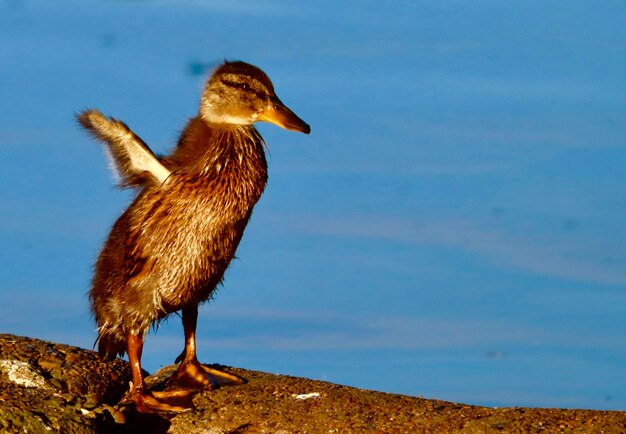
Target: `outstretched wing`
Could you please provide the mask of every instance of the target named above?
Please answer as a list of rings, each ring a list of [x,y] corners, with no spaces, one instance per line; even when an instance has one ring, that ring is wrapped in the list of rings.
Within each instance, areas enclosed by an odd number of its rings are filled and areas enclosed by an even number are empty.
[[[146,144],[122,122],[115,119],[106,117],[97,110],[87,110],[77,115],[78,122],[97,139],[105,143],[107,151],[112,161],[112,167],[118,176],[120,187],[139,187],[152,184],[159,186],[165,182],[171,172],[164,166]]]

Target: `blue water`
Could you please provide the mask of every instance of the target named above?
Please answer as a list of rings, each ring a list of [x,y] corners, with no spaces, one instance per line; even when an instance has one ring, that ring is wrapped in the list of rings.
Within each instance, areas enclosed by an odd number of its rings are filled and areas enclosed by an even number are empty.
[[[441,2],[315,2],[85,1],[0,0],[0,330],[90,347],[96,335],[86,299],[93,263],[112,223],[133,195],[115,189],[102,152],[75,124],[72,114],[88,106],[125,120],[157,153],[170,150],[187,118],[195,114],[204,79],[224,58],[245,60],[263,68],[271,76],[280,98],[313,127],[311,136],[291,133],[267,124],[259,127],[269,146],[270,183],[256,210],[223,286],[212,302],[201,307],[199,331],[200,360],[320,379],[372,389],[492,406],[550,406],[626,410],[626,26],[626,5],[620,2]],[[180,320],[175,315],[147,340],[143,364],[150,372],[173,362],[183,345]]]

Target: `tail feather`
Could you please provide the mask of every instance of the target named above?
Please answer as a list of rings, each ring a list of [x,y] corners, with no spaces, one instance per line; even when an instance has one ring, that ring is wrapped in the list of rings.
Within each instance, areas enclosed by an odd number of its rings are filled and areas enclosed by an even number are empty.
[[[126,352],[126,345],[125,341],[120,339],[113,335],[107,334],[99,334],[99,335],[94,345],[98,345],[98,353],[101,358],[107,360],[112,360],[119,356],[122,357]]]
[[[112,161],[112,167],[118,176],[120,187],[139,187],[152,184],[159,186],[163,184],[169,176],[171,172],[160,162],[158,158],[142,140],[122,122],[112,118],[108,118],[96,110],[87,110],[77,115],[78,122],[91,134],[106,145],[106,149]]]

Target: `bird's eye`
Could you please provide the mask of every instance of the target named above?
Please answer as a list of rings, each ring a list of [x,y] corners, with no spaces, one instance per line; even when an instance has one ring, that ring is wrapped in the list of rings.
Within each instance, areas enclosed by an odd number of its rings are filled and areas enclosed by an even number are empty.
[[[242,85],[241,83],[241,87],[243,90],[247,90],[246,91],[250,89],[249,85],[245,83],[243,83]]]

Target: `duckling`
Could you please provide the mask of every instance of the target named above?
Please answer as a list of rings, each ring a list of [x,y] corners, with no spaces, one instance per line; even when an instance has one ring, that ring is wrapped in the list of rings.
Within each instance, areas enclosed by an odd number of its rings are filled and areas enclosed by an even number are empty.
[[[222,278],[235,253],[253,209],[267,183],[267,164],[264,151],[265,142],[253,124],[259,121],[272,123],[288,130],[310,134],[310,127],[280,101],[268,76],[258,67],[239,61],[226,62],[215,70],[205,85],[197,116],[188,121],[173,152],[169,156],[159,157],[123,122],[105,116],[96,110],[88,110],[76,115],[80,124],[97,139],[104,143],[120,179],[120,187],[134,187],[139,193],[114,224],[97,260],[89,297],[93,314],[98,326],[98,353],[106,359],[127,353],[132,373],[130,396],[139,412],[176,412],[185,410],[186,406],[176,405],[167,392],[152,392],[146,387],[141,368],[141,357],[145,336],[150,326],[175,312],[181,311],[185,338],[184,350],[176,360],[179,365],[169,384],[196,389],[217,387],[221,384],[244,382],[240,377],[200,364],[196,356],[196,329],[199,304],[209,299]]]

